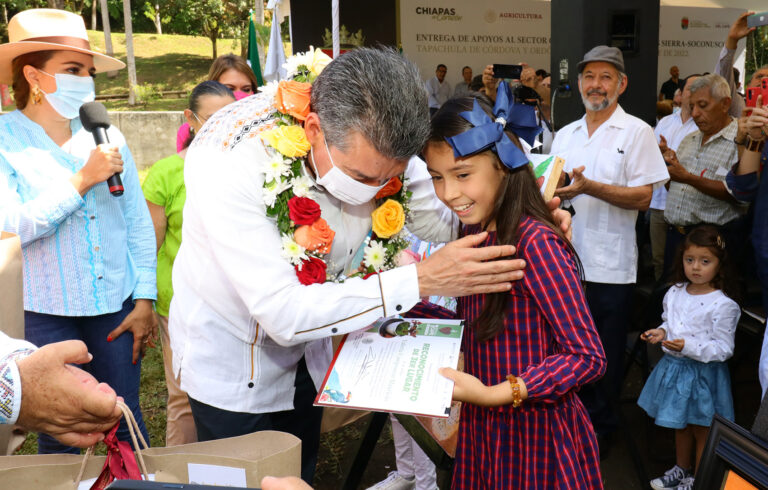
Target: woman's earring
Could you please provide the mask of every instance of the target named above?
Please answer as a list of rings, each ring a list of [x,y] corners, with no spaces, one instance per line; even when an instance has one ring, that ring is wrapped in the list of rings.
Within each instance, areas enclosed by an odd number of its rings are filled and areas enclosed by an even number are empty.
[[[32,101],[34,105],[39,105],[42,101],[42,92],[39,86],[35,85],[32,89]]]

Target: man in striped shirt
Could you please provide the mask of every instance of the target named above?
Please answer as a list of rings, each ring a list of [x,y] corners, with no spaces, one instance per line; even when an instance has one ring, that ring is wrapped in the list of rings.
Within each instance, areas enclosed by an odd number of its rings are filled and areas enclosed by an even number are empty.
[[[669,225],[665,255],[665,271],[669,270],[676,248],[691,228],[701,224],[711,224],[721,227],[726,241],[733,245],[740,243],[741,223],[740,217],[745,213],[745,206],[735,198],[725,184],[725,178],[729,170],[739,161],[740,151],[734,140],[738,131],[737,121],[728,114],[731,103],[730,91],[727,81],[717,74],[710,74],[697,78],[691,85],[689,106],[698,130],[685,137],[676,151],[668,149],[663,153],[670,176],[669,192],[664,213],[665,220]]]

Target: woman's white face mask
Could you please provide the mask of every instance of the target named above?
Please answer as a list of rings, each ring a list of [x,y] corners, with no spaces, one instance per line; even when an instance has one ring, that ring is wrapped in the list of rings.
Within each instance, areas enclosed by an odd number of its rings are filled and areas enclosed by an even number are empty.
[[[68,74],[57,73],[52,75],[42,70],[37,70],[42,73],[55,79],[56,83],[56,91],[50,94],[43,91],[49,104],[63,117],[67,119],[74,119],[79,116],[79,110],[82,105],[95,100],[95,87],[93,78],[90,75],[85,77]]]
[[[349,176],[336,166],[330,153],[324,133],[323,133],[324,144],[331,163],[331,168],[323,177],[319,177],[319,173],[314,162],[314,158],[313,149],[310,149],[312,160],[313,168],[315,172],[317,184],[325,188],[331,195],[344,202],[351,205],[359,205],[371,201],[375,196],[384,186],[371,186],[358,181]]]

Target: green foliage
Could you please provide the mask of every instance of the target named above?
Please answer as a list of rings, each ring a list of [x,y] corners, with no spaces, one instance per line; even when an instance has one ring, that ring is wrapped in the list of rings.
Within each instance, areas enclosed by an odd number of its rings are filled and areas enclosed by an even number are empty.
[[[759,68],[768,64],[768,26],[764,26],[759,28],[747,36],[747,50],[745,62],[746,80],[749,80],[754,72]]]
[[[3,8],[7,11],[9,19],[18,12],[31,8],[47,7],[47,0],[0,0],[0,12]],[[4,43],[8,42],[7,26],[4,21],[0,21],[0,43]]]
[[[154,23],[155,18],[157,14],[157,10],[155,8],[156,4],[159,8],[160,6],[160,1],[154,3],[149,1],[145,1],[144,6],[143,13],[145,17]],[[171,20],[172,17],[169,12],[168,8],[160,8],[160,21],[162,25],[168,24]]]
[[[145,103],[157,100],[162,98],[162,88],[154,84],[150,83],[137,84],[139,85],[134,86],[134,92],[139,103]]]

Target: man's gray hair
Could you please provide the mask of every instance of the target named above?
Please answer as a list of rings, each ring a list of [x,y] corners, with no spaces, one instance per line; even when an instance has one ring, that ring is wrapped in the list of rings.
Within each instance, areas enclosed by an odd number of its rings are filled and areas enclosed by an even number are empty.
[[[692,82],[689,89],[691,94],[692,94],[702,89],[709,89],[711,97],[717,101],[718,101],[731,96],[731,90],[727,81],[722,76],[712,73],[697,78]]]
[[[314,82],[311,93],[311,109],[318,114],[328,144],[344,150],[350,133],[357,131],[384,157],[401,160],[409,158],[422,150],[430,133],[430,123],[426,92],[416,66],[394,50],[387,48],[359,48],[343,54],[328,65]]]

